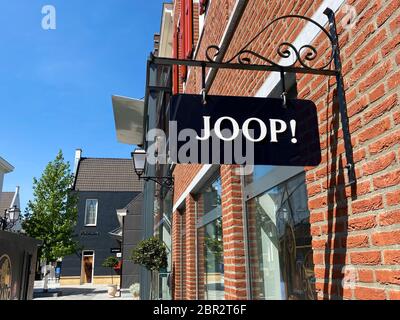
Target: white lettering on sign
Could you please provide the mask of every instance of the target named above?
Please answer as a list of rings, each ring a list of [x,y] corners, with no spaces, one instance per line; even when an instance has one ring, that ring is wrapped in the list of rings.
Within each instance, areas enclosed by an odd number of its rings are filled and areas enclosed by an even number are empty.
[[[249,118],[244,122],[242,127],[243,133],[243,134],[249,141],[256,142],[262,141],[266,136],[267,134],[267,128],[264,122],[257,118]],[[260,135],[257,139],[254,137],[250,136],[249,132],[249,128],[248,128],[251,121],[255,121],[259,123],[260,127],[261,130]]]
[[[238,123],[233,117],[222,117],[217,119],[213,129],[211,128],[210,121],[210,116],[203,116],[204,129],[202,129],[203,136],[199,137],[197,134],[195,139],[203,141],[209,139],[211,136],[211,131],[214,130],[216,136],[223,141],[232,141],[236,139],[241,131],[245,138],[252,142],[259,142],[263,140],[267,137],[268,131],[266,123],[258,118],[250,118],[244,121],[241,130]],[[270,142],[278,143],[278,135],[287,131],[288,127],[287,123],[280,119],[269,119],[269,130]],[[231,133],[230,137],[224,136],[221,131],[221,125],[223,121],[228,121],[231,123],[233,131]],[[251,122],[256,122],[260,129],[260,134],[257,138],[250,135],[249,126]],[[296,134],[296,120],[290,120],[289,125],[292,136],[291,143],[297,143]]]
[[[234,119],[231,117],[220,117],[216,122],[214,128],[216,136],[220,139],[224,141],[232,141],[237,138],[237,137],[239,134],[239,126],[235,119]],[[230,138],[224,136],[221,132],[221,124],[223,120],[227,120],[231,122],[233,129],[233,130],[232,134]]]

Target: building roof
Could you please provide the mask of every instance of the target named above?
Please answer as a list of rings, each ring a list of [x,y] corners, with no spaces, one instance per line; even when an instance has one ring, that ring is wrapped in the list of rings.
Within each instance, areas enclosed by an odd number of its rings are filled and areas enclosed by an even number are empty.
[[[107,191],[122,192],[124,191],[139,192],[143,191],[143,183],[138,178],[134,171],[133,166],[132,159],[102,158],[81,158],[78,165],[77,172],[74,184],[74,190],[81,191]]]
[[[0,157],[0,168],[3,172],[8,173],[13,171],[14,169],[14,167],[4,159],[5,158]]]
[[[14,196],[15,192],[0,192],[0,216],[3,217],[6,209],[9,210]]]

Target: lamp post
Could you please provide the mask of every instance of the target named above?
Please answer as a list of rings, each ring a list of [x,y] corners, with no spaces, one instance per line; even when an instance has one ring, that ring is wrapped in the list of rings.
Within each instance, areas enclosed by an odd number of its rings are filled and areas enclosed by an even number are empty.
[[[9,209],[5,209],[4,216],[5,217],[0,217],[1,230],[6,231],[4,230],[10,229],[14,226],[17,221],[19,220],[21,211],[15,204],[14,207]]]
[[[145,171],[146,165],[146,154],[145,150],[141,149],[135,149],[131,154],[132,157],[134,170],[140,180],[141,179],[147,181],[151,180],[160,185],[166,187],[170,189],[173,187],[173,177],[169,176],[163,177],[159,177],[145,176],[143,175]]]

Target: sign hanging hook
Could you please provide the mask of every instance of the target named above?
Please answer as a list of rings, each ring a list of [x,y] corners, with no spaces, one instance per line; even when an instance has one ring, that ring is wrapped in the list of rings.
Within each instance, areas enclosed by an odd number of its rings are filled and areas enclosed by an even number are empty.
[[[206,79],[205,72],[206,66],[204,62],[201,66],[202,70],[202,87],[201,91],[202,99],[202,104],[205,105],[207,104],[206,97]]]
[[[286,108],[287,106],[287,101],[286,97],[287,95],[285,83],[285,77],[283,68],[282,67],[280,71],[282,87],[282,92],[281,96],[283,100],[283,107]]]

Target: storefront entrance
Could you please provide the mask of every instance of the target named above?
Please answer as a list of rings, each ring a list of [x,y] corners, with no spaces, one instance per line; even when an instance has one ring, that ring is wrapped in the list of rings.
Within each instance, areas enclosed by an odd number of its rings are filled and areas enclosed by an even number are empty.
[[[94,268],[93,269],[94,263],[94,251],[83,251],[82,258],[82,263],[81,280],[81,284],[91,284],[93,280],[93,276]]]

